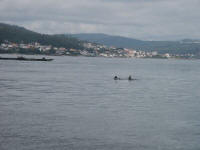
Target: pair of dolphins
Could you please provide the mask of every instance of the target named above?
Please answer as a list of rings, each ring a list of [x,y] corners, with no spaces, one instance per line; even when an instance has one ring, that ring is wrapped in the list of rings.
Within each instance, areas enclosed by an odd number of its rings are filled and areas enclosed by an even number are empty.
[[[137,79],[133,79],[130,75],[128,78],[124,79],[118,78],[120,77],[115,76],[114,79],[115,80],[135,80]]]

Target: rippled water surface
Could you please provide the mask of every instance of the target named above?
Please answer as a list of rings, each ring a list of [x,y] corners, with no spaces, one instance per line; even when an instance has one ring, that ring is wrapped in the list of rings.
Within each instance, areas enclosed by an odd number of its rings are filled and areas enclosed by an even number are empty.
[[[200,93],[199,89],[200,85],[200,60],[172,60],[150,59],[133,59],[70,57],[63,57],[53,57],[55,60],[51,62],[33,62],[0,60],[0,150],[92,150],[182,150],[200,150]],[[126,79],[130,74],[139,80],[134,81],[121,80],[119,81],[113,81],[114,74]]]

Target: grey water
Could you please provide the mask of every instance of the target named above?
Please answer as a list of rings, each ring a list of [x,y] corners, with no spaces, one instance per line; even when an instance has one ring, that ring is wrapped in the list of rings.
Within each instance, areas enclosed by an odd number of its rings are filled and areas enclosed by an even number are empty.
[[[0,150],[129,150],[200,150],[200,93],[199,89],[200,83],[200,60],[174,60],[152,59],[99,58],[51,56],[55,60],[51,62],[38,62],[18,61],[0,60]],[[138,80],[133,81],[123,80],[116,81],[112,79],[116,75],[122,78],[126,78],[130,75]]]

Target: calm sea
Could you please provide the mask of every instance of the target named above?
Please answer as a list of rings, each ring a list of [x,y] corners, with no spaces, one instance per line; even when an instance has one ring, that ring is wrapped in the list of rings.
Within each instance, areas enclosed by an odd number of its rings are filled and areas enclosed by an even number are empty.
[[[52,62],[36,62],[16,61],[0,60],[0,150],[130,150],[200,150],[200,60],[175,60],[153,59],[137,59],[70,57],[56,56]],[[116,81],[112,79],[116,75],[122,78],[126,78],[130,75],[139,80],[133,81],[124,80]],[[42,57],[40,56],[31,56],[34,57]]]

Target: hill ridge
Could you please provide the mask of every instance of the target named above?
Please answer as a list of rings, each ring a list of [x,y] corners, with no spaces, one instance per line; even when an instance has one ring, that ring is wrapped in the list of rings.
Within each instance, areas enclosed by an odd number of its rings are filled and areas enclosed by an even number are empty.
[[[191,40],[183,41],[185,40],[179,41],[145,41],[131,38],[120,36],[114,36],[105,34],[93,33],[92,34],[88,33],[82,33],[78,34],[72,34],[70,35],[81,40],[85,40],[91,42],[93,42],[109,46],[122,47],[126,48],[130,48],[138,50],[151,51],[157,51],[160,53],[164,53],[179,54],[183,53],[183,54],[188,53],[197,54],[195,53],[200,53],[200,41],[199,43],[195,41],[196,42],[190,42],[195,40]]]
[[[53,35],[43,34],[32,31],[20,26],[15,25],[11,25],[3,23],[0,23],[0,43],[1,43],[6,40],[11,41],[9,42],[14,42],[18,43],[22,42],[26,43],[37,42],[43,45],[51,45],[57,47],[73,48],[82,49],[82,42],[76,38],[70,36],[58,35]]]

